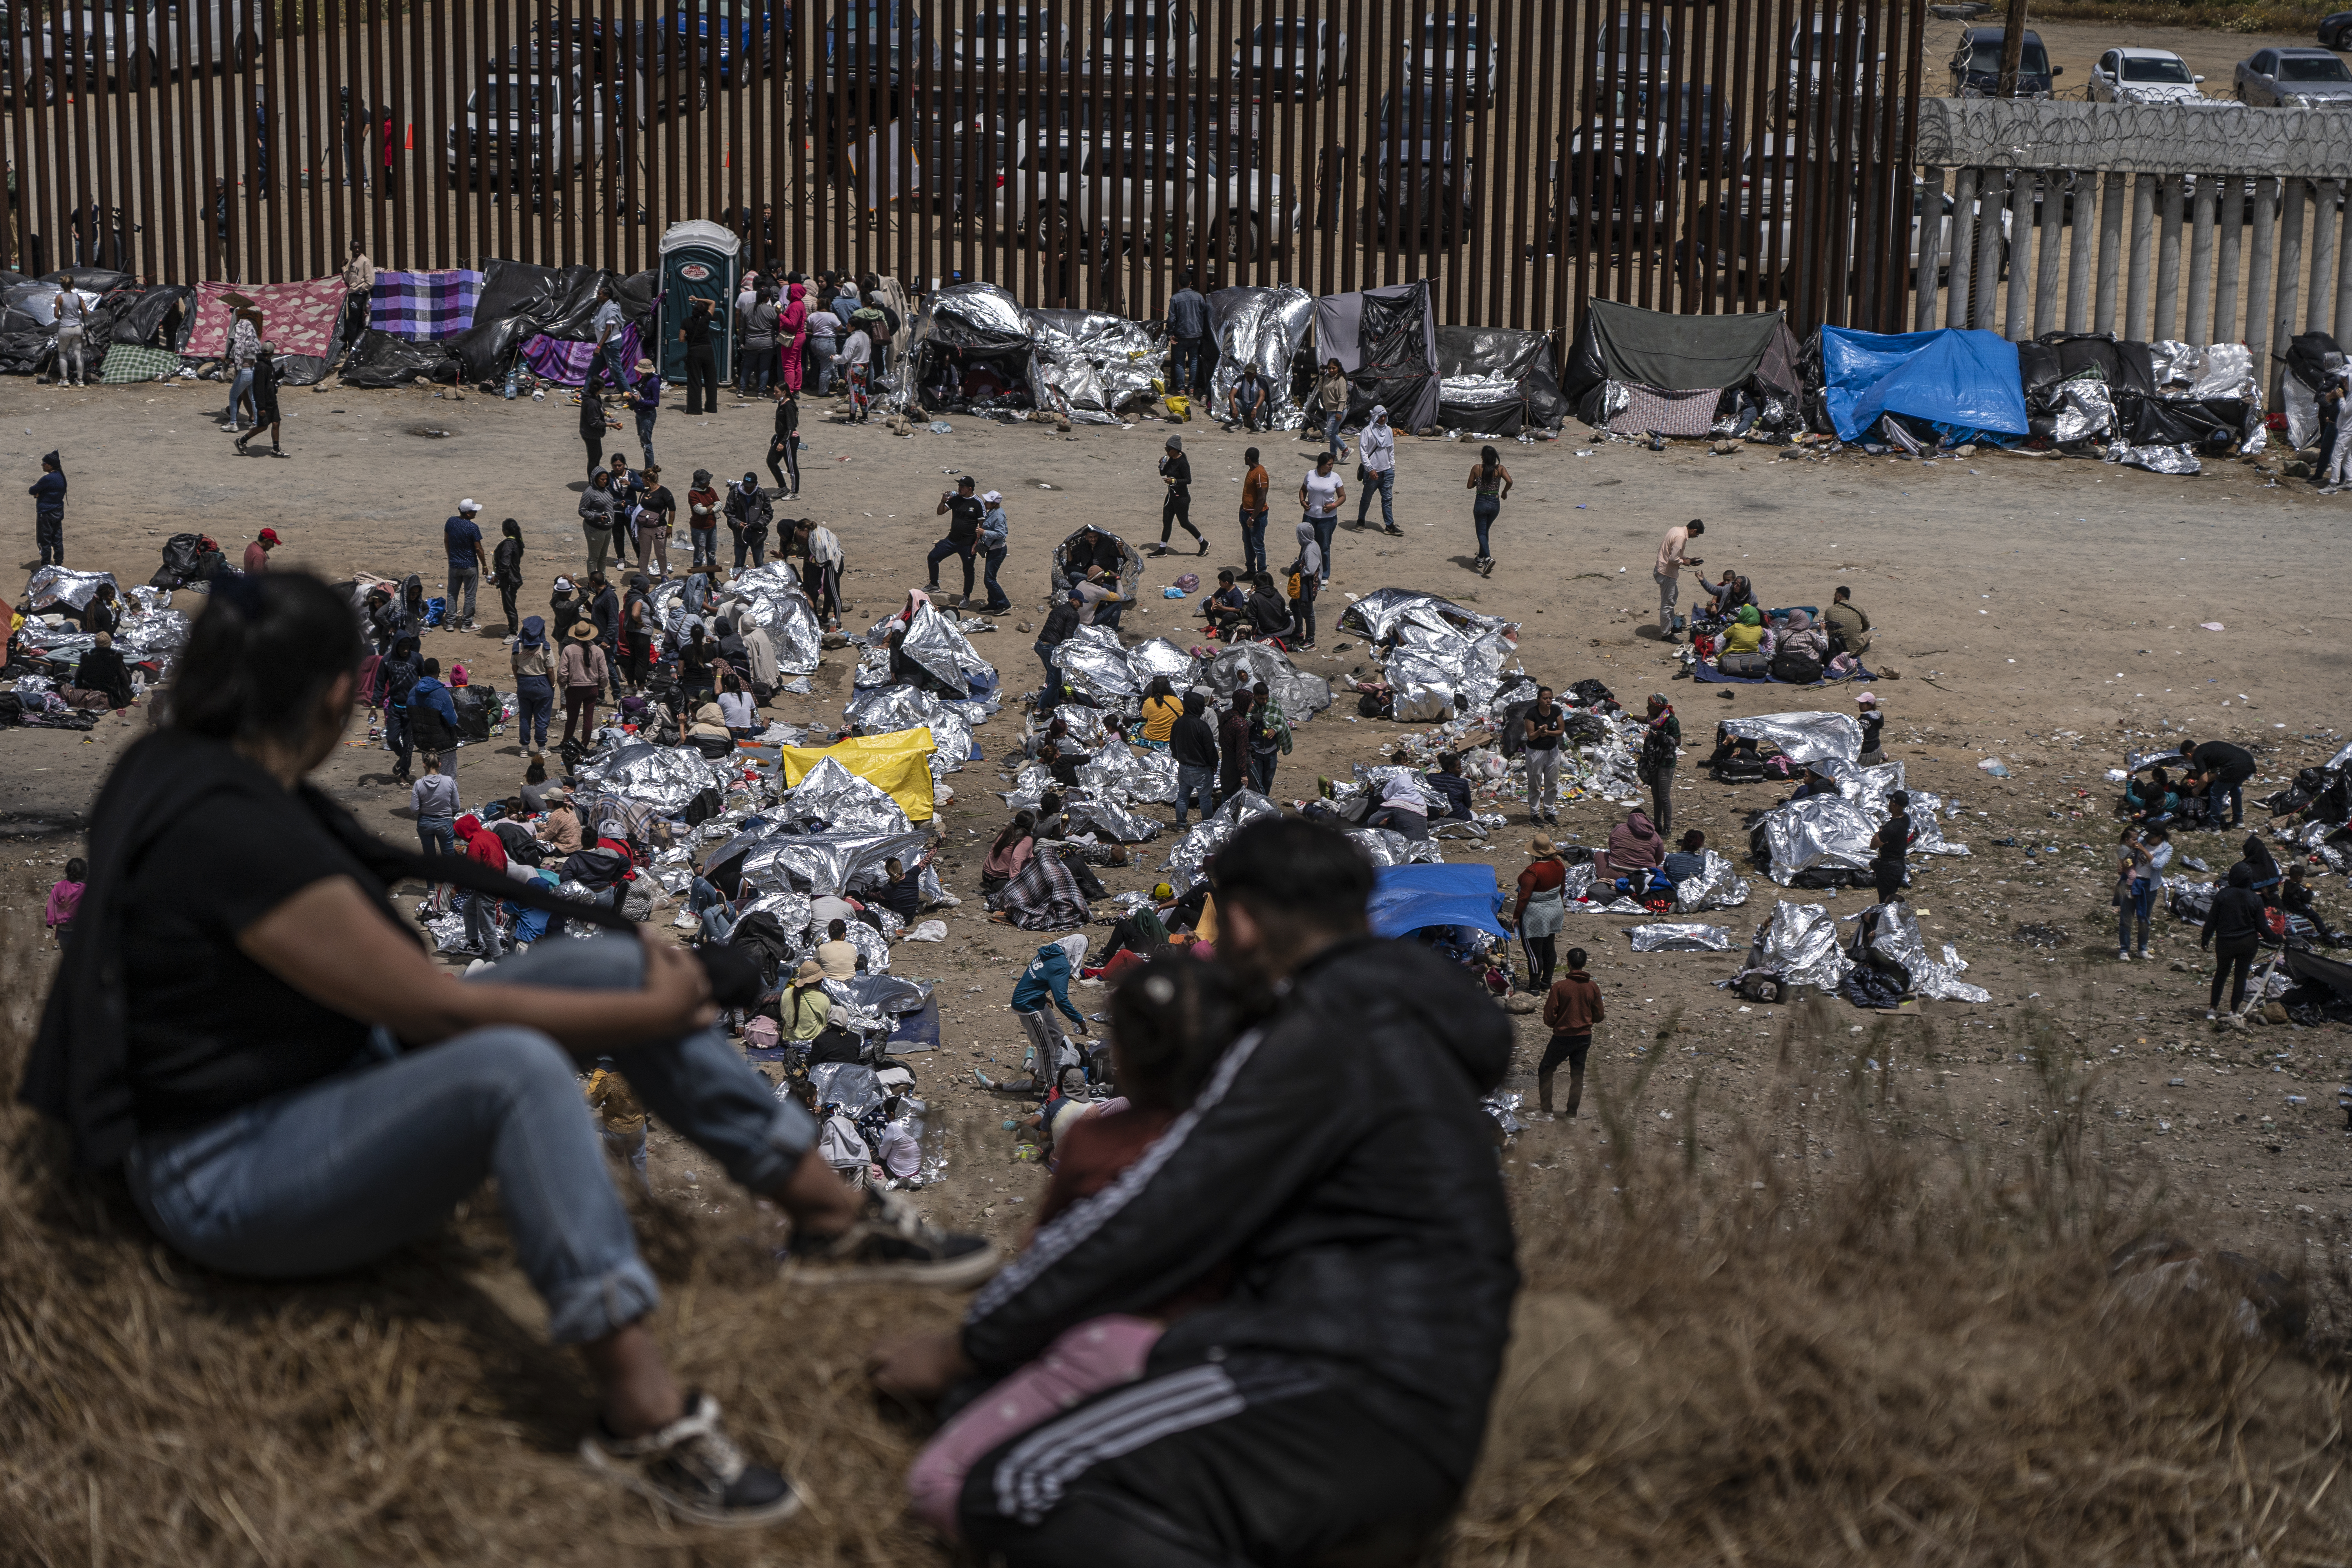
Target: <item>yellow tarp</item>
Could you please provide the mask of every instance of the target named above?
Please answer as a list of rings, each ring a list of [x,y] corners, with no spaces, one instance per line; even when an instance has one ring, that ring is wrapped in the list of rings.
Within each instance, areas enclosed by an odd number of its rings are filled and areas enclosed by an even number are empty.
[[[780,747],[786,787],[796,787],[811,769],[826,757],[834,758],[851,774],[866,780],[889,795],[911,822],[928,821],[934,816],[933,781],[927,763],[935,743],[930,729],[924,727],[877,735],[854,738],[825,748]]]

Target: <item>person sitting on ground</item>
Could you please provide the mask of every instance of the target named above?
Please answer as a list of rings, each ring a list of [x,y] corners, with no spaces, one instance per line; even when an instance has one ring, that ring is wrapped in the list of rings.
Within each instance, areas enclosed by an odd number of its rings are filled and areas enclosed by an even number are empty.
[[[1117,631],[1125,609],[1133,600],[1122,594],[1118,578],[1098,565],[1087,568],[1085,578],[1074,590],[1081,605],[1081,623],[1105,626]]]
[[[802,961],[779,1006],[782,1037],[791,1043],[803,1044],[814,1040],[830,1023],[831,998],[823,986],[827,977],[824,965],[814,958]]]
[[[1693,828],[1683,833],[1678,851],[1664,855],[1660,867],[1667,880],[1677,885],[1705,872],[1704,847],[1706,836],[1702,830]]]
[[[717,704],[721,719],[729,734],[739,741],[755,739],[763,730],[755,703],[751,694],[745,691],[740,679],[731,673],[723,677]]]
[[[1612,827],[1607,839],[1606,869],[1611,879],[1627,879],[1631,895],[1639,900],[1647,888],[1650,872],[1662,865],[1665,847],[1647,814],[1638,807],[1629,810],[1623,821]]]
[[[1755,603],[1749,579],[1726,567],[1717,583],[1708,584],[1701,572],[1694,574],[1698,588],[1707,596],[1709,603],[1699,611],[1701,617],[1727,622],[1735,618],[1739,608]]]
[[[1741,605],[1722,634],[1718,646],[1717,664],[1727,674],[1761,674],[1770,656],[1772,633],[1764,626],[1760,611],[1754,605]]]
[[[1224,966],[1170,954],[1142,965],[1112,994],[1110,1062],[1119,1098],[1049,1109],[1047,1126],[1054,1146],[1053,1174],[1034,1223],[1041,1230],[1083,1199],[1094,1198],[1135,1164],[1194,1102],[1224,1049],[1257,1007],[1239,975]],[[970,1470],[984,1455],[1084,1400],[1141,1378],[1150,1348],[1171,1322],[1223,1298],[1232,1272],[1221,1269],[1154,1302],[1146,1313],[1105,1314],[1070,1328],[1046,1351],[950,1418],[919,1455],[907,1480],[915,1516],[952,1539],[958,1532],[958,1510]],[[956,1353],[952,1334],[933,1335],[929,1353],[945,1358]]]
[[[1706,763],[1719,782],[1750,782],[1762,778],[1764,771],[1763,761],[1759,742],[1752,738],[1733,735],[1726,725],[1718,724],[1715,749]]]
[[[104,705],[118,713],[132,706],[135,699],[129,670],[121,652],[114,646],[110,633],[101,631],[96,635],[94,645],[80,656],[71,685],[74,693],[93,693],[103,699]],[[72,695],[65,700],[74,701]]]
[[[1243,424],[1252,432],[1259,431],[1267,419],[1271,405],[1268,387],[1262,374],[1255,363],[1245,363],[1228,394],[1228,430],[1234,423]]]
[[[1247,597],[1236,584],[1235,574],[1230,568],[1218,573],[1218,588],[1203,601],[1202,612],[1213,633],[1225,636],[1248,621]]]
[[[344,745],[363,649],[349,595],[305,573],[216,579],[180,656],[169,720],[121,753],[90,815],[91,879],[30,1057],[22,1098],[65,1126],[79,1169],[120,1173],[144,1222],[182,1258],[222,1274],[268,1280],[309,1279],[367,1266],[437,1233],[488,1177],[555,1342],[581,1347],[601,1398],[581,1451],[589,1467],[693,1521],[741,1526],[784,1518],[801,1500],[789,1480],[730,1441],[715,1400],[679,1389],[647,1324],[660,1296],[610,1178],[574,1065],[610,1053],[637,1097],[746,1187],[790,1215],[797,1266],[970,1286],[997,1266],[987,1243],[936,1233],[895,1197],[846,1191],[815,1152],[815,1121],[780,1100],[714,1027],[716,985],[739,995],[744,974],[633,933],[542,942],[464,983],[430,959],[388,896],[414,858],[376,838],[309,779]]]
[[[1267,573],[1260,573],[1254,578],[1246,606],[1248,631],[1260,640],[1287,637],[1293,630],[1294,621],[1290,601]]]
[[[1076,790],[1079,785],[1077,772],[1077,757],[1065,753],[1059,742],[1048,741],[1041,747],[1037,760],[1054,780],[1066,788]]]
[[[843,919],[834,919],[827,925],[827,939],[817,947],[815,956],[823,966],[827,978],[845,981],[853,978],[858,973],[863,959],[857,948],[847,940],[847,923]]]
[[[1171,680],[1166,675],[1153,676],[1148,685],[1140,707],[1140,731],[1130,736],[1133,743],[1164,752],[1168,751],[1175,722],[1184,715],[1184,703],[1175,696]]]
[[[1827,637],[1805,610],[1790,609],[1780,631],[1777,634],[1771,656],[1774,679],[1792,682],[1810,668],[1813,674],[1801,684],[1818,678],[1820,668],[1827,663],[1829,656]]]
[[[982,868],[981,889],[983,898],[992,897],[1024,866],[1034,849],[1035,814],[1029,811],[1019,811],[992,843]]]
[[[2180,797],[2173,788],[2168,771],[2158,765],[2144,776],[2136,775],[2126,780],[2121,807],[2131,821],[2145,822],[2167,820],[2180,810]]]
[[[564,856],[575,853],[582,847],[582,826],[575,805],[568,795],[559,794],[550,799],[545,812],[534,829],[534,837]]]
[[[1405,771],[1392,774],[1382,787],[1380,805],[1365,821],[1368,828],[1385,828],[1400,833],[1409,840],[1419,841],[1428,839],[1428,805],[1424,790],[1419,780]]]
[[[878,1347],[874,1380],[892,1396],[932,1398],[976,1376],[994,1383],[1044,1354],[1070,1329],[1110,1312],[1133,1312],[1229,1266],[1237,1286],[1225,1299],[1178,1318],[1156,1339],[1135,1383],[1064,1410],[971,1463],[956,1519],[968,1548],[1015,1563],[1303,1562],[1343,1542],[1367,1543],[1355,1561],[1412,1561],[1439,1536],[1471,1476],[1503,1355],[1517,1280],[1508,1206],[1481,1096],[1502,1079],[1512,1052],[1508,1021],[1470,977],[1415,943],[1370,938],[1370,860],[1342,834],[1279,815],[1245,823],[1210,863],[1220,918],[1219,954],[1278,999],[1268,1017],[1228,1049],[1177,1128],[1118,1182],[1047,1224],[998,1287],[976,1297],[955,1341],[909,1340]]]
[[[1473,819],[1471,784],[1462,775],[1462,758],[1458,752],[1448,752],[1440,754],[1438,771],[1423,779],[1427,786],[1445,797],[1446,808],[1438,820],[1465,821]]]
[[[2268,847],[2258,835],[2250,834],[2242,842],[2241,860],[2237,864],[2247,867],[2251,873],[2250,886],[2267,906],[2276,906],[2280,899],[2279,889],[2284,884],[2284,874]]]
[[[916,922],[922,906],[921,874],[933,861],[938,849],[934,842],[909,868],[896,857],[885,862],[886,878],[874,900],[897,914],[908,926]]]
[[[2315,906],[2313,894],[2305,880],[2305,867],[2300,860],[2286,868],[2285,879],[2279,891],[2280,907],[2290,916],[2302,919],[2310,924],[2325,944],[2331,946],[2346,945],[2344,937],[2327,923]]]
[[[1834,590],[1832,605],[1824,616],[1830,650],[1832,655],[1842,652],[1859,655],[1868,650],[1872,638],[1872,627],[1868,616],[1853,603],[1850,587],[1840,585]]]

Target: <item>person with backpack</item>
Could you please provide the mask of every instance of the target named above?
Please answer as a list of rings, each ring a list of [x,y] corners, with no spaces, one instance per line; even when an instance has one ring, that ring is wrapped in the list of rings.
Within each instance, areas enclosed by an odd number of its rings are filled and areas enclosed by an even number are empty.
[[[1669,835],[1672,827],[1672,792],[1681,738],[1680,723],[1664,694],[1650,695],[1637,765],[1641,779],[1648,785],[1653,805],[1651,819],[1660,836]]]
[[[901,331],[901,319],[885,301],[878,287],[878,278],[867,274],[862,309],[856,314],[863,320],[868,310],[873,314],[865,323],[873,346],[874,376],[880,378],[888,374],[896,339]]]
[[[1774,679],[1788,684],[1809,685],[1820,680],[1829,658],[1827,635],[1814,625],[1809,613],[1801,609],[1791,609],[1776,637],[1770,663],[1770,674]]]
[[[412,733],[409,721],[409,702],[421,672],[418,638],[404,634],[394,639],[390,653],[379,660],[377,679],[384,716],[383,737],[386,750],[394,756],[394,784],[408,784],[412,766]]]

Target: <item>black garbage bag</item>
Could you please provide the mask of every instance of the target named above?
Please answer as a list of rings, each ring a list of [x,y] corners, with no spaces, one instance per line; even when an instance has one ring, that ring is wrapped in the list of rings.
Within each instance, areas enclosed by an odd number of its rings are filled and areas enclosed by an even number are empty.
[[[7,323],[0,323],[0,374],[37,374],[46,367],[54,352],[54,332],[35,325],[29,330],[10,330]],[[27,320],[15,312],[8,313],[19,322]]]
[[[192,531],[172,535],[163,547],[161,566],[148,585],[169,591],[205,580],[223,563],[222,554],[207,537]]]
[[[763,910],[745,916],[731,931],[728,945],[750,955],[760,965],[763,984],[772,987],[776,983],[782,964],[793,958],[797,948],[772,913]]]
[[[502,706],[497,689],[485,684],[471,684],[451,690],[452,701],[457,714],[457,737],[462,742],[486,742],[492,739],[492,728],[502,721]]]
[[[38,281],[66,285],[101,296],[138,281],[132,273],[112,268],[78,266],[42,275]]]
[[[487,263],[471,328],[446,341],[468,381],[480,382],[500,378],[526,341],[584,309],[592,317],[599,281],[608,275],[590,267],[575,266],[560,269],[495,258]]]
[[[1577,681],[1570,688],[1569,698],[1573,706],[1600,709],[1604,711],[1615,710],[1618,705],[1609,688],[1596,679],[1587,678]]]
[[[431,382],[453,385],[459,381],[460,364],[445,343],[413,342],[372,330],[363,333],[344,362],[341,374],[342,384],[355,388],[380,389],[408,385],[420,377]]]

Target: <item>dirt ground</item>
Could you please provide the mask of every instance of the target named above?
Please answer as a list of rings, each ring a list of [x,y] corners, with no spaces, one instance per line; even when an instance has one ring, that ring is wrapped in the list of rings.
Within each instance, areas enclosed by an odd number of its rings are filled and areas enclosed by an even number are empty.
[[[1475,445],[1401,439],[1397,537],[1342,529],[1320,649],[1301,661],[1333,680],[1370,666],[1360,640],[1332,627],[1343,598],[1391,584],[1431,589],[1519,623],[1524,668],[1556,688],[1596,676],[1626,702],[1667,691],[1695,750],[1727,714],[1852,707],[1852,689],[1784,691],[1681,683],[1653,633],[1649,562],[1670,522],[1706,519],[1701,554],[1749,574],[1766,603],[1824,604],[1842,583],[1874,618],[1889,755],[1964,811],[1946,830],[1973,854],[1918,862],[1912,898],[1930,940],[1954,942],[1993,1001],[1847,1021],[1881,1067],[1988,1140],[2018,1136],[2019,1045],[2032,1018],[2065,1032],[2114,1158],[2229,1219],[2231,1241],[2295,1249],[2298,1226],[2352,1211],[2333,1092],[2352,1065],[2341,1027],[2209,1030],[2191,929],[2164,922],[2150,965],[2116,963],[2104,867],[2115,832],[2105,768],[2181,728],[2252,745],[2264,763],[2251,797],[2340,747],[2352,572],[2332,544],[2351,503],[2233,461],[2186,480],[2093,463],[1993,454],[1928,463],[1588,443],[1573,424],[1566,440],[1504,449],[1517,483],[1497,526],[1496,574],[1475,575],[1465,478]],[[288,395],[287,460],[236,457],[216,427],[217,385],[72,390],[0,384],[0,461],[32,480],[37,453],[58,447],[70,480],[68,560],[143,582],[169,533],[200,528],[235,554],[265,524],[285,536],[279,567],[439,575],[439,524],[464,495],[525,524],[528,613],[583,554],[574,518],[579,451],[568,405],[324,389]],[[956,417],[947,436],[838,426],[810,405],[802,511],[828,522],[847,545],[853,623],[870,622],[919,581],[940,491],[962,471],[1007,495],[1013,545],[1005,580],[1020,608],[975,644],[1025,691],[1050,544],[1086,521],[1155,539],[1162,424],[1073,433]],[[1043,1175],[1000,1125],[1013,1108],[971,1085],[967,1071],[1018,1059],[1006,996],[1039,938],[986,922],[975,894],[982,845],[1003,819],[1000,767],[1022,727],[1017,701],[978,733],[988,760],[954,776],[957,797],[941,817],[943,878],[964,900],[945,946],[901,945],[898,966],[940,984],[944,1048],[908,1059],[948,1137],[948,1178],[923,1196],[940,1217],[1016,1240]],[[1629,955],[1619,919],[1580,916],[1560,943],[1587,946],[1612,1012],[1594,1056],[1593,1096],[1622,1095],[1638,1072],[1652,1093],[1738,1104],[1778,1022],[1717,989],[1727,955]],[[37,900],[128,725],[110,721],[90,735],[16,730],[0,738],[16,786],[5,808],[22,846],[12,902]],[[1185,426],[1208,556],[1153,562],[1128,629],[1192,644],[1192,605],[1157,597],[1178,573],[1239,563],[1234,508],[1245,446],[1263,447],[1279,491],[1309,465],[1303,442]],[[765,451],[766,410],[732,405],[706,420],[666,411],[656,440],[669,474],[740,474]],[[1275,789],[1286,801],[1371,760],[1410,727],[1355,718],[1349,700],[1301,728]],[[359,722],[324,781],[389,837],[410,834],[387,763]],[[1746,817],[1783,792],[1706,782],[1690,755],[1681,772],[1675,821],[1740,852]],[[462,753],[457,775],[469,802],[511,792],[522,762],[505,739]],[[781,697],[773,713],[795,723],[838,720],[851,655],[830,653],[813,698]],[[1528,1129],[1510,1156],[1539,1171],[1571,1141],[1603,1136],[1587,1117]],[[502,676],[497,637],[434,633],[426,651]],[[1515,878],[1528,836],[1523,809],[1489,847],[1445,846]],[[675,1140],[656,1147],[656,1184],[676,1194],[706,1161]],[[1563,832],[1596,843],[1621,812],[1591,799],[1562,810]],[[1759,874],[1748,907],[1715,918],[1743,946],[1777,891]],[[1115,890],[1156,881],[1166,839],[1104,879]],[[2236,858],[2234,837],[2196,836],[2181,847],[2219,869]],[[1517,1089],[1530,1099],[1540,1031],[1524,1017]],[[2352,919],[2342,879],[2322,881],[2323,903]],[[2059,928],[2055,948],[2018,941],[2022,926]],[[1643,1062],[1662,1029],[1673,1034],[1670,1062]],[[688,1202],[738,1203],[706,1180]],[[28,503],[10,538],[31,559]]]

